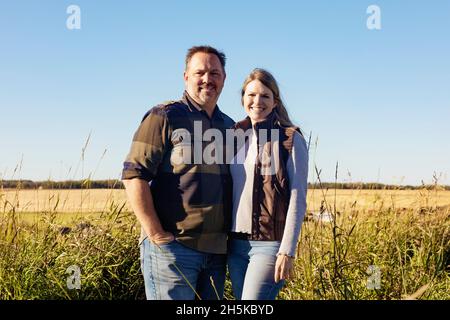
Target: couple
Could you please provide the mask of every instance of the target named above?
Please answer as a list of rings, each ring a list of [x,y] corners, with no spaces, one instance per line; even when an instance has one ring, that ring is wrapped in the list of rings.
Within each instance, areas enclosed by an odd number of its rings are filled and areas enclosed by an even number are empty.
[[[277,83],[270,73],[261,69],[253,70],[242,85],[241,100],[248,118],[236,123],[221,111],[216,104],[225,82],[225,54],[209,46],[197,46],[189,49],[186,56],[184,76],[185,91],[181,100],[168,102],[154,107],[145,115],[134,136],[130,151],[124,163],[122,178],[130,204],[142,227],[140,243],[141,264],[147,299],[167,300],[222,299],[227,265],[235,299],[267,300],[275,298],[293,269],[293,263],[306,205],[308,154],[305,141],[299,129],[292,124],[281,99]],[[216,161],[178,161],[181,153],[189,149],[191,156],[208,154],[212,138],[207,140],[208,130],[225,138],[227,129],[236,131],[235,141],[240,139],[243,143],[232,145],[233,162],[224,160],[226,152],[218,152],[229,147],[225,139],[214,139]],[[193,139],[184,139],[180,132],[188,132]],[[271,165],[267,165],[263,155],[269,154]]]

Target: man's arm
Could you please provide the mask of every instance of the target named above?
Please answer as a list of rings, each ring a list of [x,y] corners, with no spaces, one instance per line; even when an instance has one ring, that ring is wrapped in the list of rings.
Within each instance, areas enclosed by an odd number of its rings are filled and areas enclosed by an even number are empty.
[[[163,229],[155,209],[154,203],[148,182],[155,178],[168,144],[168,137],[170,136],[168,120],[163,108],[155,107],[150,110],[144,117],[134,136],[130,151],[124,163],[124,168],[122,174],[122,180],[125,186],[127,195],[132,208],[144,231],[151,241],[160,244],[167,243],[173,240],[174,236]]]
[[[123,180],[127,195],[132,208],[137,218],[149,239],[156,244],[163,244],[171,242],[174,238],[173,234],[165,231],[162,227],[154,206],[153,199],[148,182],[142,179],[136,178],[132,179],[127,179]]]

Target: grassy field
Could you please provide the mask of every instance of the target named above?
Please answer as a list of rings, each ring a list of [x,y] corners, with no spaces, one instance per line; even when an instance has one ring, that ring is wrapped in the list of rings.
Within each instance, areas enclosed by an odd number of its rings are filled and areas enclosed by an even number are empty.
[[[278,296],[282,299],[450,299],[450,191],[432,190],[317,190],[308,191],[308,214],[303,226],[295,268],[296,274]],[[139,226],[129,208],[123,190],[1,190],[0,196],[0,299],[144,299],[143,283],[139,268],[139,250],[137,244]],[[73,265],[80,270],[80,289],[73,289]],[[320,211],[328,211],[333,219],[330,223],[313,218]],[[229,281],[226,282],[226,298],[232,299]]]
[[[126,199],[125,190],[115,189],[41,190],[36,190],[6,190],[0,191],[0,207],[5,211],[15,210],[17,212],[78,212],[82,213],[93,212],[104,212],[111,203],[125,203],[124,211],[131,211]],[[332,189],[328,190],[310,189],[307,196],[308,211],[318,211],[323,201],[325,201],[334,206],[336,201],[336,211],[346,211],[351,209],[362,210],[379,210],[387,208],[400,209],[412,209],[436,207],[450,207],[450,191],[439,190],[356,190]]]

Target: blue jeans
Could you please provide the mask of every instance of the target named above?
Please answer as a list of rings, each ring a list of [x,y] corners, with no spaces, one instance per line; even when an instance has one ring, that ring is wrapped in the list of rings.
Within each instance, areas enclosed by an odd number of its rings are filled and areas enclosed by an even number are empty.
[[[226,254],[211,254],[205,253],[186,247],[175,240],[167,244],[157,246],[146,238],[140,245],[141,268],[144,279],[146,296],[148,300],[192,300],[199,298],[206,300],[215,300],[223,298],[225,276],[226,270]],[[211,282],[214,281],[214,288]]]
[[[232,239],[229,241],[228,258],[228,268],[231,280],[234,295],[237,300],[274,300],[285,283],[284,279],[276,284],[274,280],[276,257],[280,245],[280,241],[253,241]]]

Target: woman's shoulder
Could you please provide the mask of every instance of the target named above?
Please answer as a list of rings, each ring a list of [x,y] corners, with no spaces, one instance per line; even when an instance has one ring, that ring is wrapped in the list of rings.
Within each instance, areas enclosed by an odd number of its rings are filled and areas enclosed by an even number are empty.
[[[293,137],[294,141],[302,142],[306,143],[306,140],[303,134],[297,126],[297,131],[296,129],[293,133]]]

